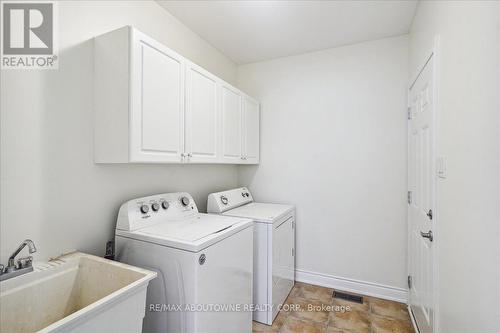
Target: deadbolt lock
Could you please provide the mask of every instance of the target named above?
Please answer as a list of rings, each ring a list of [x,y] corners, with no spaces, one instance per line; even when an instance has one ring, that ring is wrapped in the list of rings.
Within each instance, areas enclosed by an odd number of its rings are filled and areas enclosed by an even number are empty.
[[[420,233],[421,237],[429,239],[430,242],[432,242],[434,238],[433,239],[433,235],[432,231],[425,232],[427,233],[421,231]]]

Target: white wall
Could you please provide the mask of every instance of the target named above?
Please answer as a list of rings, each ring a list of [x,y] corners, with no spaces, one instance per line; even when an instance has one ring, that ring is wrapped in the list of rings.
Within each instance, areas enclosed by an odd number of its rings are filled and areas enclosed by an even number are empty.
[[[402,36],[246,65],[238,67],[238,86],[261,101],[261,162],[259,166],[241,167],[239,174],[239,184],[249,186],[257,201],[284,202],[297,205],[296,253],[297,269],[396,287],[405,289],[406,271],[406,156],[407,152],[406,99],[408,58],[407,37]]]
[[[455,2],[437,1],[420,1],[410,34],[410,71],[415,74],[422,65],[423,60],[431,48],[435,34],[440,34],[440,73],[439,77],[440,119],[438,148],[447,161],[447,178],[438,182],[438,205],[436,225],[439,233],[435,243],[439,248],[440,281],[439,286],[440,298],[439,333],[477,332],[488,333],[500,332],[500,142],[499,138],[500,108],[500,2],[460,1]]]
[[[205,210],[207,193],[233,187],[237,184],[236,167],[229,166],[95,165],[93,161],[92,137],[93,37],[125,25],[133,25],[231,83],[235,81],[236,67],[231,61],[189,30],[153,1],[59,1],[59,71],[1,71],[1,261],[2,263],[25,237],[33,239],[39,249],[36,258],[42,260],[70,249],[77,249],[102,255],[106,241],[112,237],[117,211],[121,203],[128,199],[149,194],[182,190],[191,192],[200,208]]]

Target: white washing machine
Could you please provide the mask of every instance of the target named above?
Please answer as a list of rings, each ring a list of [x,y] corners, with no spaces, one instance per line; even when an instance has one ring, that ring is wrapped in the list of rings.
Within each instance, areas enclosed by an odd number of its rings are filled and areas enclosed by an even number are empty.
[[[213,193],[208,196],[207,209],[209,213],[221,214],[227,216],[251,218],[254,222],[254,231],[253,302],[255,309],[253,316],[253,320],[266,324],[271,325],[279,310],[279,305],[285,301],[294,284],[295,278],[295,207],[290,205],[253,202],[253,197],[247,188],[244,187],[217,193]]]
[[[130,200],[122,205],[119,211],[115,235],[116,259],[122,262],[156,271],[159,276],[150,282],[147,293],[146,314],[143,324],[143,332],[168,333],[252,332],[252,313],[248,305],[252,303],[253,254],[253,223],[250,219],[218,216],[199,213],[195,202],[188,193],[168,193]]]

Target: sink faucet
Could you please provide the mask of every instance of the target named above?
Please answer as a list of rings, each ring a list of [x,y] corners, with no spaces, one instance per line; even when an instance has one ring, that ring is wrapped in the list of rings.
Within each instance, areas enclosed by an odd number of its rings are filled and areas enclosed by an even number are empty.
[[[17,260],[17,265],[15,262],[15,258],[27,245],[30,254],[36,252],[36,248],[33,241],[29,239],[27,239],[20,244],[20,245],[12,254],[9,258],[7,266],[4,269],[2,264],[0,266],[2,269],[0,272],[0,281],[4,280],[27,273],[33,271],[32,261],[33,259],[30,255],[30,257],[21,258]]]

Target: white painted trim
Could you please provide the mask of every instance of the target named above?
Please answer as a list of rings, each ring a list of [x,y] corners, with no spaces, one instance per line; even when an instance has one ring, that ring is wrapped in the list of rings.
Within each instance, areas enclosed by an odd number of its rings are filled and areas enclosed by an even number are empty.
[[[413,326],[415,332],[420,333],[420,332],[417,325],[412,311],[410,306],[408,305],[407,309]]]
[[[436,217],[434,223],[433,231],[437,241],[434,243],[433,264],[433,302],[434,306],[433,313],[433,333],[439,333],[440,322],[440,313],[439,300],[440,294],[439,290],[440,280],[440,267],[439,263],[440,241],[440,223],[441,219],[440,208],[440,187],[441,181],[435,173],[434,196],[434,205],[436,213]],[[435,110],[434,115],[434,150],[435,154],[434,159],[434,172],[436,172],[436,158],[442,156],[441,147],[441,135],[440,137],[441,119],[440,84],[441,72],[441,38],[439,34],[434,36],[434,45],[433,49],[434,59],[434,106]]]
[[[407,290],[402,288],[389,286],[381,284],[335,276],[314,272],[299,269],[295,269],[295,275],[296,281],[322,286],[349,292],[385,299],[405,303],[407,303]]]

